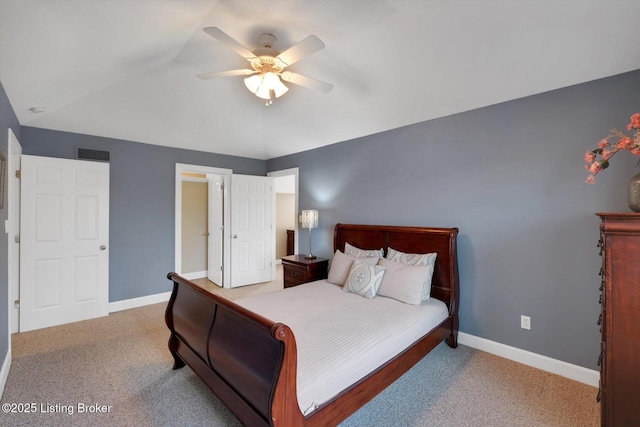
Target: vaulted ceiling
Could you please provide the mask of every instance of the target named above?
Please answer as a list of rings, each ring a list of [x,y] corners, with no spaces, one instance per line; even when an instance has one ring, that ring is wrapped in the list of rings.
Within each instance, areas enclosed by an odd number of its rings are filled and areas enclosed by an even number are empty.
[[[22,125],[261,159],[267,159],[633,70],[640,69],[640,0],[479,0],[475,1],[339,0],[0,0],[0,80]],[[209,26],[216,26],[251,50],[257,48],[259,34],[267,32],[277,36],[276,49],[283,51],[314,33],[327,47],[290,66],[291,70],[335,85],[328,95],[289,83],[290,90],[269,107],[245,88],[242,76],[203,81],[194,76],[204,72],[248,68],[246,60],[201,30]],[[45,112],[33,113],[31,107],[43,107]]]

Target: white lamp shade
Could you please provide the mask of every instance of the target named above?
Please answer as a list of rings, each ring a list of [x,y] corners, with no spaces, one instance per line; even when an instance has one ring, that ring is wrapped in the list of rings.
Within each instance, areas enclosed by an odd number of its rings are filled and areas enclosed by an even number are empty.
[[[270,90],[273,90],[276,98],[280,97],[288,91],[288,87],[284,85],[277,74],[268,71],[267,73],[251,76],[244,79],[245,87],[260,98],[268,100],[270,99]]]
[[[255,94],[259,88],[262,82],[262,76],[257,74],[252,76],[251,76],[244,79],[245,86],[246,86],[248,90]]]
[[[317,228],[318,226],[318,211],[316,210],[303,210],[302,213],[302,227],[305,228],[310,228],[308,229]]]

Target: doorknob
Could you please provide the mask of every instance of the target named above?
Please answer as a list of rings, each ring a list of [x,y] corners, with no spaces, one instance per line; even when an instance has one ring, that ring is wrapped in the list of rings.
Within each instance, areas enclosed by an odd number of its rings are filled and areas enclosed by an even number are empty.
[[[235,239],[239,238],[238,237],[237,234],[234,234],[233,237]]]
[[[101,250],[106,250],[106,246],[104,245],[102,245],[98,248]]]

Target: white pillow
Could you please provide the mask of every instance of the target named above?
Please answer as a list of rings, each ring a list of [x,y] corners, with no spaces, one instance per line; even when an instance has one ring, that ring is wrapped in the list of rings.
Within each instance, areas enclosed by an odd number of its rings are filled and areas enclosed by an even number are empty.
[[[384,256],[384,252],[383,248],[376,250],[366,250],[358,248],[348,243],[345,243],[345,254],[353,257],[360,258],[376,257],[380,258]]]
[[[398,251],[390,247],[388,247],[386,259],[407,265],[426,266],[430,267],[430,272],[424,287],[422,301],[428,301],[430,297],[431,282],[436,259],[438,253],[415,254]]]
[[[330,283],[342,286],[344,285],[346,281],[353,262],[357,258],[346,255],[337,249],[332,260],[327,280]],[[359,260],[368,264],[377,264],[379,257],[371,257],[369,258],[361,258]]]
[[[385,271],[385,267],[376,265],[372,265],[356,260],[354,260],[347,279],[344,285],[343,290],[347,292],[355,293],[366,298],[372,299],[375,296],[383,278]]]
[[[378,295],[389,297],[408,304],[420,305],[423,299],[424,287],[426,286],[430,287],[431,282],[432,268],[428,266],[417,266],[407,265],[381,258],[378,265],[385,267],[385,273],[377,293]],[[425,294],[430,295],[430,288]]]

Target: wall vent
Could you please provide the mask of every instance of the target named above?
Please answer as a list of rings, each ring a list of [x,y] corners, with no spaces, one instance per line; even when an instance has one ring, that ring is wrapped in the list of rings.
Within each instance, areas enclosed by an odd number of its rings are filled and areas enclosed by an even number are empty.
[[[90,149],[82,148],[76,148],[76,159],[85,160],[106,162],[110,162],[110,152],[106,151]]]

